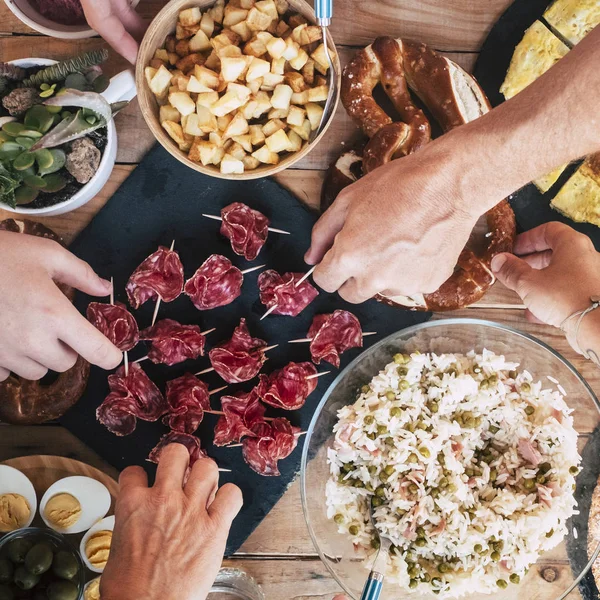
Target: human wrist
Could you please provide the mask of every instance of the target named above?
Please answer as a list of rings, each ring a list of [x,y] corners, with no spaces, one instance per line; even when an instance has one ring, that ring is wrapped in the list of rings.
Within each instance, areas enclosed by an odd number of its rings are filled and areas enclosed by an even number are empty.
[[[563,327],[567,340],[575,351],[587,357],[595,355],[597,360],[600,355],[600,308],[596,308],[586,313],[585,315],[573,316],[566,321]],[[590,298],[588,300],[587,305],[580,310],[584,311],[588,309],[592,306]]]

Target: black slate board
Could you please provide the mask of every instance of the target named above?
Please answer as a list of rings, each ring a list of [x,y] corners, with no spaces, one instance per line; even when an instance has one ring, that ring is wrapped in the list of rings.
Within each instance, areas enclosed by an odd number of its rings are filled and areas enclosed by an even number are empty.
[[[505,78],[515,48],[522,38],[525,31],[537,20],[541,18],[551,0],[515,0],[493,27],[483,45],[473,73],[490,99],[492,106],[496,106],[505,100],[499,90]],[[599,251],[600,249],[600,229],[593,225],[576,223],[551,208],[549,203],[581,162],[577,162],[569,166],[548,192],[542,194],[535,185],[529,184],[511,196],[509,200],[515,212],[517,223],[520,230],[528,230],[549,221],[562,221],[590,237]]]
[[[542,16],[551,0],[515,0],[493,27],[483,45],[474,70],[474,74],[494,106],[501,104],[505,99],[500,91],[516,46],[521,40],[526,29]],[[577,530],[579,537],[567,536],[567,551],[574,576],[578,576],[588,563],[586,544],[581,542],[587,540],[587,524],[591,501],[591,495],[600,474],[600,426],[591,434],[582,454],[584,468],[577,478],[576,497],[579,513],[571,518],[570,527]],[[574,171],[578,163],[569,166],[550,190],[543,195],[534,184],[527,185],[509,198],[516,216],[518,227],[524,231],[553,220],[564,222],[590,237],[600,251],[600,229],[592,225],[575,223],[550,207],[550,201]],[[578,587],[583,600],[598,600],[599,592],[592,575],[589,571],[583,578]]]
[[[311,228],[318,217],[271,179],[242,182],[218,180],[191,171],[157,145],[143,161],[71,246],[73,253],[91,264],[102,277],[114,277],[117,300],[126,302],[124,287],[130,274],[140,262],[160,245],[169,246],[174,238],[188,278],[211,253],[224,254],[242,269],[263,263],[279,271],[307,271],[303,256],[309,245]],[[266,308],[259,302],[256,282],[258,271],[245,276],[242,296],[228,306],[209,311],[197,312],[187,297],[182,296],[172,303],[161,305],[159,319],[169,317],[184,323],[198,323],[204,329],[217,328],[208,338],[209,346],[229,337],[242,316],[247,317],[250,333],[280,346],[271,351],[264,370],[268,372],[291,361],[310,360],[308,344],[286,344],[288,340],[306,337],[313,315],[341,308],[350,309],[360,320],[364,331],[376,331],[377,335],[364,338],[367,346],[400,329],[427,320],[428,314],[394,309],[373,301],[357,306],[348,305],[337,296],[323,293],[297,318],[271,316],[259,321]],[[242,488],[245,502],[242,512],[235,522],[229,538],[227,553],[235,552],[283,494],[300,469],[301,443],[291,456],[280,463],[281,477],[260,477],[244,463],[240,449],[217,449],[211,443],[217,416],[208,415],[197,433],[211,456],[224,468],[232,469],[232,473],[222,473],[221,482],[232,481]],[[131,464],[143,464],[152,476],[156,467],[145,460],[150,450],[167,430],[161,423],[140,422],[132,435],[122,438],[115,437],[95,420],[95,409],[108,393],[107,373],[93,367],[88,386],[80,401],[60,422],[119,470]],[[234,201],[244,202],[268,215],[274,226],[289,231],[291,235],[270,234],[266,244],[256,261],[249,263],[233,253],[228,241],[219,234],[219,223],[202,217],[201,212],[218,215],[222,207]],[[268,414],[288,416],[293,424],[306,431],[316,405],[339,371],[324,363],[319,371],[332,370],[329,375],[319,378],[319,386],[300,411],[287,413],[269,408]],[[145,370],[164,392],[165,382],[188,371],[193,373],[210,366],[208,357],[170,367],[143,362]],[[150,325],[154,304],[149,302],[134,313],[141,327]],[[212,372],[204,377],[212,390],[224,383]],[[77,308],[84,313],[90,298],[80,294],[76,299]],[[342,368],[358,355],[359,349],[348,351],[342,358]],[[129,356],[133,360],[147,354],[141,343]],[[227,393],[250,389],[253,383],[228,387]],[[213,407],[218,409],[219,401],[213,396]]]

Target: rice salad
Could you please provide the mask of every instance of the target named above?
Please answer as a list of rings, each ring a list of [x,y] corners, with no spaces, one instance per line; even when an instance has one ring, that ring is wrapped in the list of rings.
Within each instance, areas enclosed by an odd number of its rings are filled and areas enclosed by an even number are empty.
[[[339,533],[350,536],[358,556],[370,567],[380,545],[369,518],[370,503],[379,533],[393,544],[387,560],[386,580],[409,592],[432,592],[442,597],[457,597],[475,592],[491,593],[519,583],[540,554],[558,546],[567,532],[566,522],[575,512],[574,486],[580,463],[572,414],[564,400],[564,390],[546,388],[528,372],[485,349],[481,354],[399,354],[359,392],[356,402],[339,410],[333,445],[327,450],[331,474],[326,486],[327,516],[336,522]]]

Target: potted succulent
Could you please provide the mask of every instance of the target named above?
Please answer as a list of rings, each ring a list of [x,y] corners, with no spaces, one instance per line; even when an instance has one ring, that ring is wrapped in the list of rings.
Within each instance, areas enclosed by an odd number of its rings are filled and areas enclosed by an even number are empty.
[[[111,117],[135,95],[133,78],[129,72],[124,72],[109,81],[103,74],[100,66],[107,58],[107,51],[94,51],[60,62],[35,59],[0,63],[0,207],[21,214],[51,215],[63,213],[82,205],[98,193],[110,175],[116,155],[116,131]]]

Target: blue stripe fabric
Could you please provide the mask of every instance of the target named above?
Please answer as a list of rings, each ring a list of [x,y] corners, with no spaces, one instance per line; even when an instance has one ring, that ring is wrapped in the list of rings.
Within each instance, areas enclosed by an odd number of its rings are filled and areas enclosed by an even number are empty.
[[[382,588],[382,582],[374,579],[370,577],[365,586],[362,593],[361,600],[376,600],[379,598]]]

